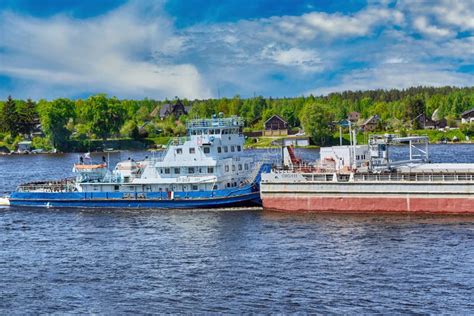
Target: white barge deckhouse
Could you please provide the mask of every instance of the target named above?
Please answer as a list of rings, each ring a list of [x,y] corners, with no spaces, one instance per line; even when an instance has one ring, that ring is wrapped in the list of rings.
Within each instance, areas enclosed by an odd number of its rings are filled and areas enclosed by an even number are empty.
[[[260,204],[259,191],[260,172],[271,169],[269,165],[257,165],[253,158],[245,156],[243,151],[244,137],[242,133],[243,122],[239,117],[223,118],[215,117],[211,119],[190,120],[187,124],[187,135],[171,140],[161,158],[147,158],[141,161],[127,160],[118,163],[113,170],[109,170],[105,160],[99,164],[84,164],[83,161],[74,165],[75,179],[50,182],[42,182],[30,183],[19,186],[17,190],[9,196],[10,205],[61,207],[134,207],[175,208],[207,208],[255,205]]]
[[[368,145],[353,145],[321,148],[321,160],[313,164],[305,164],[296,159],[291,148],[284,148],[286,160],[283,166],[276,167],[269,173],[262,175],[261,188],[261,197],[264,208],[283,211],[342,212],[364,213],[369,212],[389,212],[459,214],[474,214],[474,164],[429,163],[428,137],[399,137],[395,135],[371,136]],[[392,145],[408,144],[409,148],[406,159],[391,160]]]

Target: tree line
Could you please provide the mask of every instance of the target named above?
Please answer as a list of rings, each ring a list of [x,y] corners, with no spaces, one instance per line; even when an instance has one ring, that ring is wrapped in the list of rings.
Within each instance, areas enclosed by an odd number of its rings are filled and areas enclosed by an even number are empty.
[[[181,100],[186,105],[191,105],[190,113],[179,118],[169,117],[161,121],[157,111],[163,104],[176,102],[173,100],[153,100],[149,99],[137,100],[120,99],[100,94],[77,100],[62,98],[51,100],[20,100],[10,97],[4,101],[0,101],[0,142],[7,143],[30,136],[40,125],[43,139],[52,146],[61,149],[68,140],[124,138],[137,139],[147,137],[183,135],[185,131],[185,123],[187,119],[209,117],[220,112],[227,116],[238,115],[245,119],[247,131],[262,129],[264,121],[276,113],[289,122],[291,128],[302,128],[312,137],[316,144],[324,145],[331,138],[332,128],[331,122],[338,121],[346,118],[351,111],[359,112],[363,119],[377,114],[381,119],[379,129],[388,130],[413,129],[412,122],[420,113],[430,117],[436,110],[438,118],[446,118],[450,124],[454,126],[461,113],[474,107],[474,87],[415,87],[407,89],[348,91],[321,96],[313,96],[286,98],[265,98],[261,96],[246,99],[239,97],[202,100]]]

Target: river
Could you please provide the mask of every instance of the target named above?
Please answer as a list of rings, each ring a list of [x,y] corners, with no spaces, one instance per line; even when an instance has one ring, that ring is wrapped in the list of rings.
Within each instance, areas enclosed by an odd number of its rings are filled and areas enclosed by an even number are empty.
[[[144,210],[140,211],[108,210],[0,208],[0,314],[75,313],[119,314],[146,313],[290,313],[420,313],[471,314],[474,308],[474,217],[460,216],[289,214],[264,211],[172,211]],[[10,192],[21,182],[70,176],[72,163],[77,160],[77,154],[56,155],[0,156],[0,192]],[[431,145],[431,159],[435,162],[474,162],[474,146],[466,145]],[[276,160],[280,156],[277,150],[260,150],[249,152],[266,160]],[[140,158],[151,153],[112,153],[111,163],[130,157]],[[304,159],[316,159],[317,150],[297,150]]]

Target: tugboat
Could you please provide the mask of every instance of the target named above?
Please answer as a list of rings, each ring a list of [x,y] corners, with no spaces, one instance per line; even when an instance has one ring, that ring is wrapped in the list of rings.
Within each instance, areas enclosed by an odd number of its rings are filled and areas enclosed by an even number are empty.
[[[151,208],[174,209],[215,208],[242,206],[260,206],[259,185],[261,174],[270,171],[271,166],[267,164],[257,164],[253,158],[245,156],[243,151],[244,139],[242,132],[243,120],[237,117],[221,118],[215,116],[211,119],[190,120],[187,124],[187,136],[171,139],[163,155],[159,158],[147,158],[141,161],[130,159],[118,163],[112,171],[105,160],[97,164],[86,164],[82,158],[73,168],[76,178],[56,181],[27,183],[19,186],[9,197],[10,206],[103,208]]]

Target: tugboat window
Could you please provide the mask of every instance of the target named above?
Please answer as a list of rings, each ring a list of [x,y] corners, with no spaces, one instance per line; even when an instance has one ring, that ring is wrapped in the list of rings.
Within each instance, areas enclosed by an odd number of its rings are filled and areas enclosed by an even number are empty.
[[[189,152],[190,154],[194,154],[195,153],[195,149],[196,148],[193,147],[189,148]]]
[[[210,174],[214,173],[214,168],[212,167],[208,167],[208,173]]]
[[[180,168],[174,168],[174,173],[176,174],[180,174]]]
[[[217,148],[218,153],[221,153],[222,152],[222,148],[220,147]]]
[[[210,153],[210,148],[208,147],[204,147],[204,153],[206,154]]]
[[[198,186],[197,185],[193,185],[192,188],[192,190],[196,191],[197,189],[198,191]]]
[[[194,167],[189,167],[188,169],[188,173],[191,174],[192,174],[196,171],[194,171]]]
[[[182,148],[177,148],[176,151],[177,154],[182,154]]]

